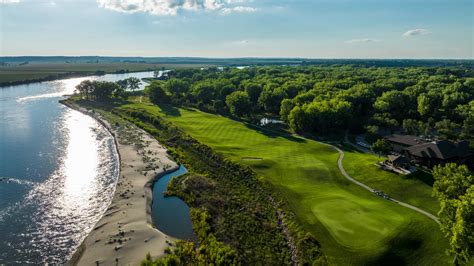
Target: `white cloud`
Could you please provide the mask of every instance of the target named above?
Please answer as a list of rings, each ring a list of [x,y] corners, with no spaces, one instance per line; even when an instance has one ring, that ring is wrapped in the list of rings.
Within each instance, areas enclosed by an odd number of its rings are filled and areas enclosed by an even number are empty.
[[[100,7],[120,12],[130,13],[143,12],[155,15],[176,15],[181,10],[203,10],[214,11],[219,10],[226,14],[234,12],[252,12],[257,10],[255,8],[244,6],[233,6],[234,4],[251,2],[251,0],[97,0]],[[6,0],[0,0],[1,2]]]
[[[253,0],[226,0],[225,2],[229,4],[237,4],[248,3],[253,2]]]
[[[232,44],[237,45],[246,45],[250,42],[248,41],[250,40],[245,39],[241,40],[233,41]]]
[[[420,35],[427,35],[431,34],[431,32],[425,29],[411,29],[413,30],[409,30],[402,35],[402,36],[407,37],[415,36]]]
[[[258,11],[258,9],[256,8],[245,6],[235,6],[237,7],[222,8],[221,12],[224,14],[239,13],[250,13]]]
[[[11,4],[18,3],[21,1],[19,0],[0,0],[0,4]]]
[[[365,38],[361,39],[354,39],[346,41],[348,43],[369,43],[380,42],[380,40],[374,39]]]

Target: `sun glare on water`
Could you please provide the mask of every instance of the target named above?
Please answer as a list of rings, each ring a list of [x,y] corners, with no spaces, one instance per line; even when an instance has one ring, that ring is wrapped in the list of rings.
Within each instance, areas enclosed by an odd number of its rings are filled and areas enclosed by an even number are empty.
[[[95,190],[93,187],[97,187],[97,182],[99,155],[99,151],[93,147],[99,146],[93,130],[95,123],[90,119],[84,119],[82,114],[75,112],[69,112],[65,121],[65,126],[68,130],[69,143],[67,144],[65,158],[63,163],[59,170],[60,174],[64,176],[64,185],[62,190],[63,206],[63,211],[74,211],[81,207],[83,202],[87,202]]]
[[[97,122],[92,118],[77,111],[67,109],[58,125],[58,129],[61,135],[65,136],[65,142],[58,166],[45,182],[33,189],[27,197],[27,204],[37,203],[41,204],[34,216],[38,227],[32,228],[30,232],[34,240],[33,245],[45,252],[50,248],[55,248],[59,253],[67,254],[77,246],[92,228],[96,221],[108,206],[103,202],[111,202],[118,172],[118,157],[114,148],[112,136]],[[64,258],[57,258],[59,262],[64,262]]]

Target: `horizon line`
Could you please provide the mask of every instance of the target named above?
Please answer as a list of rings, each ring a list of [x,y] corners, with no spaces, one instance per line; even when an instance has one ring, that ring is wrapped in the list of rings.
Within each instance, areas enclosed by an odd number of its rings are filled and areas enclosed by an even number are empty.
[[[474,61],[474,57],[470,58],[434,58],[422,57],[418,58],[390,57],[385,58],[383,57],[377,57],[372,58],[368,57],[305,57],[270,57],[264,56],[256,57],[252,56],[234,57],[212,57],[190,56],[124,56],[102,55],[0,55],[0,58],[14,58],[31,57],[44,58],[49,57],[64,58],[69,57],[76,58],[87,57],[110,58],[133,58],[156,59],[176,58],[179,59],[218,59],[222,60],[239,59],[269,59],[302,60],[463,60]]]

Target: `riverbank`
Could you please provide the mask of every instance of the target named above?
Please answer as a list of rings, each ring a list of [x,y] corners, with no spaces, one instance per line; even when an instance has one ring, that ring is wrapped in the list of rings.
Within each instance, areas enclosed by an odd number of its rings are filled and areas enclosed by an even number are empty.
[[[6,81],[0,82],[0,88],[19,85],[35,83],[42,82],[59,80],[60,79],[75,78],[100,75],[104,75],[107,74],[102,72],[86,73],[80,73],[70,72],[72,73],[68,73],[49,75],[45,77],[30,79],[22,80]]]
[[[109,74],[128,74],[132,73],[147,72],[154,71],[157,69],[151,68],[146,68],[144,69],[135,70],[131,71],[127,70],[126,71],[122,70],[118,71],[97,71],[75,72],[59,73],[48,75],[43,77],[27,79],[20,80],[4,81],[0,81],[0,89],[6,87],[14,86],[19,85],[36,83],[41,82],[53,81],[58,80],[71,78],[75,78],[95,76],[103,76]],[[33,71],[33,77],[35,74]]]
[[[110,131],[115,139],[118,152],[120,156],[120,174],[113,199],[109,207],[90,233],[83,242],[68,264],[75,265],[94,265],[98,264],[107,265],[117,264],[124,265],[138,265],[149,252],[153,259],[164,255],[164,251],[175,239],[153,228],[151,216],[152,190],[153,182],[163,175],[176,170],[179,166],[169,157],[165,148],[154,138],[142,130],[130,124],[112,124],[99,114],[70,103],[66,101],[61,102],[67,106],[91,116],[96,119]]]

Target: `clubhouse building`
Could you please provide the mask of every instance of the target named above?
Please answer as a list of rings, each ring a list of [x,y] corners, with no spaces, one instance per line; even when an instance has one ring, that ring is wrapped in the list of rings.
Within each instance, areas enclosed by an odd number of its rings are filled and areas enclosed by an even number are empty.
[[[400,163],[402,160],[405,165],[407,160],[413,163],[431,168],[436,165],[451,162],[462,164],[466,164],[472,167],[473,161],[473,157],[469,149],[469,141],[463,141],[455,142],[447,140],[429,140],[411,135],[400,135],[396,134],[384,138],[391,144],[393,152],[397,154],[391,157],[395,163]]]

